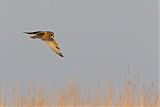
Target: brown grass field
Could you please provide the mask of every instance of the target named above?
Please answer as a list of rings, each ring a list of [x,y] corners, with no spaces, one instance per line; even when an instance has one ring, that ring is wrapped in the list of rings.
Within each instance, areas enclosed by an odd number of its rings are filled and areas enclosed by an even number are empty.
[[[0,90],[0,107],[160,107],[160,100],[158,88],[158,85],[153,82],[153,84],[151,84],[152,89],[148,90],[141,86],[140,87],[135,85],[136,84],[130,81],[127,81],[124,86],[124,88],[121,94],[117,96],[114,95],[114,88],[111,83],[108,84],[106,88],[106,92],[101,92],[100,88],[96,87],[94,95],[85,94],[85,91],[83,94],[83,91],[74,83],[69,84],[68,86],[62,89],[55,92],[47,93],[45,91],[44,86],[39,87],[41,88],[35,89],[35,87],[29,87],[27,94],[22,94],[20,89],[21,89],[18,85],[14,88],[13,89],[11,101],[7,101],[5,94],[2,89],[1,87]]]

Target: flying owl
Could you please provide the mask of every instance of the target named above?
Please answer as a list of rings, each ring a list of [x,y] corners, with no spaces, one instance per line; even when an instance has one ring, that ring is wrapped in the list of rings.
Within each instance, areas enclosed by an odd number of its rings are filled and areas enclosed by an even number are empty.
[[[34,32],[24,32],[24,33],[33,35],[30,37],[33,39],[40,39],[46,43],[47,43],[48,46],[57,54],[62,57],[64,57],[62,53],[58,44],[54,38],[54,36],[55,36],[53,32],[49,31],[38,31]]]

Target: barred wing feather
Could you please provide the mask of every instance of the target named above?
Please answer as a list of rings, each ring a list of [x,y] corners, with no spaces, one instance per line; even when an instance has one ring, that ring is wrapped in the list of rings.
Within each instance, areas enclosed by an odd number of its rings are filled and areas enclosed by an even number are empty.
[[[59,45],[58,47],[58,43],[54,40],[50,41],[45,41],[52,50],[57,54],[62,57],[64,57],[61,51]]]

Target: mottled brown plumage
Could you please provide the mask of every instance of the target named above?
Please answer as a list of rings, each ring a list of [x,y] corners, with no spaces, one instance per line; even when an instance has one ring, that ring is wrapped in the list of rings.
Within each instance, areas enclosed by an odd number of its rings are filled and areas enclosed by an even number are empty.
[[[62,57],[64,57],[57,42],[55,41],[54,37],[54,33],[49,31],[38,31],[34,32],[25,32],[23,33],[34,35],[30,37],[33,39],[40,39],[46,43],[47,43],[48,46],[57,54]]]

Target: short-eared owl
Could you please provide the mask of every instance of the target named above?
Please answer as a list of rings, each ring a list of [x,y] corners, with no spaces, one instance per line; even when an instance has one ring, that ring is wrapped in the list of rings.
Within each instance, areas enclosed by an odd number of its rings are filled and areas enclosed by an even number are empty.
[[[47,43],[50,48],[57,54],[62,57],[64,57],[61,51],[59,46],[58,45],[58,44],[54,38],[54,33],[50,31],[38,31],[34,32],[25,32],[23,33],[34,35],[30,37],[33,39],[40,39],[46,43]]]

